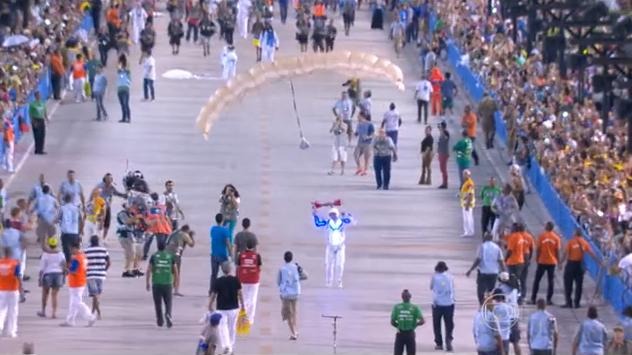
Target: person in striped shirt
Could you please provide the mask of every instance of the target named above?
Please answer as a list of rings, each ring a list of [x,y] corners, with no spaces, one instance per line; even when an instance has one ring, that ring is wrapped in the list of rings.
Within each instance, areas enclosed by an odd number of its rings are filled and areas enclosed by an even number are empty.
[[[106,277],[107,271],[110,266],[110,258],[107,249],[104,247],[99,245],[99,235],[92,235],[90,238],[90,246],[84,250],[87,260],[87,279],[89,296],[92,298],[92,314],[96,313],[98,319],[101,319],[100,301],[99,299],[103,289],[103,283]]]

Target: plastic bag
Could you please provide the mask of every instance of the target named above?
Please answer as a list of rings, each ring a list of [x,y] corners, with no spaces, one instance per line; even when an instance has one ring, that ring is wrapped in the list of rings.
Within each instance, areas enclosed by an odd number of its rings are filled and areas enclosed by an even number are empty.
[[[92,96],[92,92],[90,83],[86,80],[84,84],[84,92],[86,97],[90,98]]]
[[[237,323],[237,334],[241,336],[245,336],[249,334],[250,332],[250,322],[247,315],[245,310],[241,309],[238,316]]]

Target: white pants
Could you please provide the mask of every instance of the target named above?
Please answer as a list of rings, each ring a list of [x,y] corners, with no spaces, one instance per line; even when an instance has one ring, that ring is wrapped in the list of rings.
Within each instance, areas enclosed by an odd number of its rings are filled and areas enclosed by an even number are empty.
[[[325,278],[327,286],[331,286],[335,277],[339,286],[342,285],[342,281],[344,269],[345,257],[345,245],[344,244],[337,246],[327,245],[326,249],[325,264]]]
[[[463,226],[463,235],[466,236],[474,236],[475,234],[474,223],[474,218],[473,209],[471,208],[468,209],[462,208]]]
[[[13,142],[4,142],[6,143],[3,157],[3,166],[8,172],[13,173],[14,171],[14,158],[15,142],[11,141]]]
[[[274,60],[274,56],[277,48],[264,45],[262,47],[262,58],[263,62],[273,62]]]
[[[82,101],[86,99],[84,87],[85,85],[85,78],[75,78],[73,84],[73,89],[76,102],[77,101]]]
[[[91,314],[90,308],[83,302],[83,295],[85,290],[85,286],[83,287],[69,287],[69,307],[68,314],[66,320],[67,323],[74,326],[76,323],[77,318],[80,320],[92,321],[95,316]]]
[[[136,23],[138,21],[134,21],[133,25],[132,26],[132,32],[131,36],[132,38],[132,42],[135,44],[139,42],[140,34],[143,28],[144,24]]]
[[[240,35],[245,39],[248,37],[248,29],[249,11],[247,8],[243,8],[239,7],[238,10],[237,20],[237,24],[239,31]]]
[[[228,80],[236,76],[236,65],[232,64],[226,64],[228,65],[224,65],[223,68],[222,76],[224,80]]]
[[[98,235],[100,236],[98,225],[86,219],[83,232],[83,235],[89,238],[93,236],[94,235]]]
[[[0,337],[3,333],[4,330],[8,336],[13,338],[17,336],[18,304],[19,306],[19,291],[0,291]]]
[[[219,332],[222,349],[228,348],[230,353],[233,351],[235,343],[236,337],[236,328],[239,311],[239,309],[235,309],[231,310],[218,310],[218,312],[222,314],[222,317],[219,326]]]
[[[260,283],[242,283],[242,291],[244,300],[244,304],[245,308],[250,324],[254,324],[255,313],[258,295],[259,287]]]

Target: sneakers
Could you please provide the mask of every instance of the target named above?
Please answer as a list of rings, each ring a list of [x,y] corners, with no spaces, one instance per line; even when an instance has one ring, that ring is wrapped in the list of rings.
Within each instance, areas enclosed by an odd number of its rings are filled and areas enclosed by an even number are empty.
[[[134,276],[139,277],[145,276],[144,275],[144,273],[138,269],[134,270],[133,271]]]
[[[166,314],[165,316],[166,324],[167,328],[171,328],[173,326],[172,322],[171,315]]]
[[[133,278],[137,276],[131,271],[126,271],[122,273],[122,277],[125,278]]]
[[[448,352],[452,352],[454,351],[452,346],[451,343],[446,343],[446,351]]]
[[[443,346],[441,345],[435,345],[434,350],[443,350]]]

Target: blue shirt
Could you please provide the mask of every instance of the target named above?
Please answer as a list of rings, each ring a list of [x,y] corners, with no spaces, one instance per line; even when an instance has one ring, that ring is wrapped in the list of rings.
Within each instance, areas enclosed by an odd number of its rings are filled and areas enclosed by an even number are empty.
[[[497,340],[499,325],[498,319],[496,317],[492,312],[480,310],[476,315],[474,319],[473,334],[478,351],[493,351],[497,350]]]
[[[603,355],[606,347],[608,337],[606,329],[602,323],[595,319],[589,319],[583,321],[577,332],[576,337],[578,344],[579,355]]]
[[[374,133],[374,127],[372,123],[370,122],[363,122],[359,123],[356,129],[356,133],[358,137],[358,144],[361,145],[370,145],[372,141],[372,137]]]
[[[503,260],[503,256],[502,252],[500,248],[497,244],[492,241],[487,241],[482,243],[478,250],[478,254],[477,256],[480,260],[478,267],[480,273],[485,274],[498,274],[500,270],[499,260]]]
[[[452,99],[454,97],[455,89],[456,91],[456,86],[454,82],[450,79],[443,81],[443,82],[441,86],[441,92],[443,97]]]
[[[95,77],[93,85],[93,92],[101,94],[106,92],[105,91],[107,86],[107,79],[105,75],[101,74],[97,74]]]
[[[499,331],[501,338],[505,341],[509,340],[511,331],[512,323],[514,319],[514,308],[505,302],[501,302],[494,305],[493,314],[497,317],[499,324]]]
[[[220,259],[227,260],[229,255],[228,249],[226,245],[226,241],[231,242],[230,234],[227,228],[219,226],[214,226],[210,228],[211,248],[211,254],[212,256]]]
[[[54,224],[57,216],[57,202],[53,196],[49,194],[43,194],[36,199],[36,207],[35,209],[38,217],[42,218],[50,224]]]
[[[298,267],[295,262],[289,262],[282,266],[279,271],[277,279],[277,284],[279,288],[280,297],[284,299],[296,299],[300,293],[300,280],[299,276]]]
[[[545,310],[538,310],[529,317],[528,326],[528,333],[530,341],[529,345],[532,350],[552,350],[554,345],[553,342],[557,326],[556,320],[554,316]]]
[[[6,248],[10,249],[11,253],[10,258],[16,260],[20,261],[22,256],[21,234],[20,231],[14,228],[6,228],[2,234],[2,245]]]
[[[454,281],[452,276],[446,272],[441,273],[436,273],[432,276],[430,287],[432,291],[433,295],[433,305],[440,306],[450,306],[455,304],[454,295]]]

